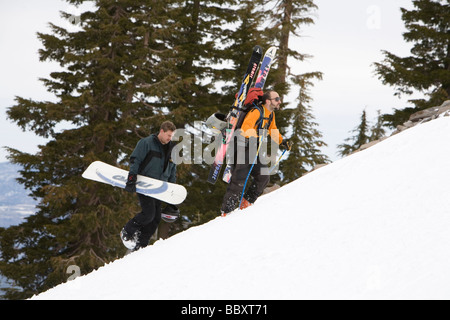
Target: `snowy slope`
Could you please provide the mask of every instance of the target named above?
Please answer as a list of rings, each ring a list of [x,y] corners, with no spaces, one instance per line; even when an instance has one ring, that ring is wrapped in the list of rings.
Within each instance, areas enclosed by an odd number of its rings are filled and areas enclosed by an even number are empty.
[[[390,138],[372,147],[317,170],[278,190],[260,198],[254,206],[224,218],[218,218],[204,225],[190,229],[173,237],[107,265],[98,270],[52,289],[34,298],[41,299],[292,299],[341,299],[450,298],[450,198],[448,194],[450,179],[450,116],[414,127]]]
[[[25,189],[23,185],[19,184],[16,180],[20,175],[18,171],[22,168],[17,165],[8,162],[0,163],[0,227],[8,227],[12,225],[17,225],[21,223],[25,217],[29,216],[35,212],[35,207],[37,203],[32,198],[28,196],[29,191]]]

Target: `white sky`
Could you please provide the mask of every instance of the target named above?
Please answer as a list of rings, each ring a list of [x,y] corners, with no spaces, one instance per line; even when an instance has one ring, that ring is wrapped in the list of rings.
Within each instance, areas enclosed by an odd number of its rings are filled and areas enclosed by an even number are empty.
[[[330,146],[322,150],[333,160],[337,160],[336,145],[343,142],[349,135],[349,131],[358,125],[361,112],[365,108],[368,113],[369,119],[374,120],[378,108],[383,112],[389,112],[394,108],[405,108],[408,97],[398,98],[393,96],[394,92],[393,88],[385,86],[373,75],[374,68],[370,64],[383,60],[381,50],[387,50],[397,55],[408,56],[410,45],[403,41],[402,34],[405,30],[401,18],[400,7],[412,8],[412,0],[314,0],[319,7],[315,15],[315,24],[304,28],[301,39],[292,39],[291,45],[301,52],[314,55],[308,62],[292,64],[294,73],[314,71],[324,72],[324,79],[315,83],[311,91],[313,99],[312,108],[324,140]],[[36,32],[49,33],[48,22],[67,27],[71,26],[59,18],[59,10],[64,10],[78,15],[80,10],[70,6],[62,0],[16,0],[0,2],[0,147],[6,146],[33,153],[38,151],[37,145],[46,143],[45,139],[36,136],[31,132],[23,132],[17,126],[6,119],[6,109],[14,105],[14,97],[18,96],[39,101],[55,99],[37,78],[47,78],[49,73],[60,68],[56,64],[39,62],[38,50],[42,47],[36,36]],[[6,150],[0,148],[0,162],[6,161]],[[293,102],[298,94],[294,93],[285,102]]]

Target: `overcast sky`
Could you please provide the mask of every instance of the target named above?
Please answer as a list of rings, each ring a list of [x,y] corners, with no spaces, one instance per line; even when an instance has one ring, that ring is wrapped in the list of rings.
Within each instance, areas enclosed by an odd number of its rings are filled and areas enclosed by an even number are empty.
[[[336,146],[349,136],[349,132],[358,125],[361,113],[365,108],[370,119],[375,120],[376,111],[389,112],[394,108],[403,108],[407,106],[408,96],[401,99],[395,98],[393,88],[385,86],[374,76],[372,63],[383,60],[381,50],[387,50],[397,55],[408,56],[411,45],[403,41],[402,34],[405,30],[401,18],[400,7],[412,9],[412,0],[314,0],[319,8],[315,15],[315,24],[304,28],[300,39],[293,39],[290,44],[302,53],[312,54],[314,57],[306,62],[291,63],[295,73],[314,71],[324,72],[324,79],[315,83],[311,91],[313,99],[312,108],[324,140],[329,146],[322,151],[332,160],[338,159]],[[45,139],[36,136],[31,132],[23,132],[17,126],[6,119],[6,109],[14,105],[14,96],[39,100],[55,100],[54,96],[48,92],[38,78],[48,77],[49,73],[59,68],[56,64],[40,62],[37,53],[41,45],[36,36],[36,32],[49,32],[48,21],[67,27],[71,25],[59,18],[59,9],[79,15],[80,10],[72,7],[60,0],[17,0],[0,2],[0,147],[6,146],[33,153],[38,151],[37,145],[46,143]],[[6,150],[0,148],[0,162],[6,161]],[[295,102],[296,94],[292,94],[285,102]]]

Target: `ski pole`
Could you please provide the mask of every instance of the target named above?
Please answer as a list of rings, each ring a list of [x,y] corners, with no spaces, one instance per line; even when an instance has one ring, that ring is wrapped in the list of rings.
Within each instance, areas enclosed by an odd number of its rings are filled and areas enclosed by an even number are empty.
[[[282,154],[278,159],[276,163],[272,167],[269,172],[269,176],[273,170],[278,164],[283,157],[287,150],[288,149],[285,149]]]
[[[239,206],[238,208],[241,208],[242,201],[244,196],[246,186],[249,178],[254,166],[257,161],[257,160],[262,143],[262,141],[263,135],[261,135],[259,139],[259,145],[256,154],[255,158],[250,169],[246,179],[244,185],[241,196]],[[260,123],[260,129],[261,127],[262,123],[261,125]]]

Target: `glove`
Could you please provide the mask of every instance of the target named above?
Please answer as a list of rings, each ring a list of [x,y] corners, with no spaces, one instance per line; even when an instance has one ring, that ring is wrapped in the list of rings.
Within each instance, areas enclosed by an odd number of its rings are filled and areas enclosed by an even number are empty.
[[[132,193],[136,192],[136,186],[137,176],[138,175],[129,173],[125,188],[125,191]]]
[[[285,141],[284,139],[280,145],[280,148],[290,151],[292,147],[292,142],[288,141],[290,140],[285,139]]]
[[[257,103],[264,93],[263,93],[262,89],[258,88],[251,88],[248,92],[245,100],[243,104],[243,105],[247,105],[255,103]]]

